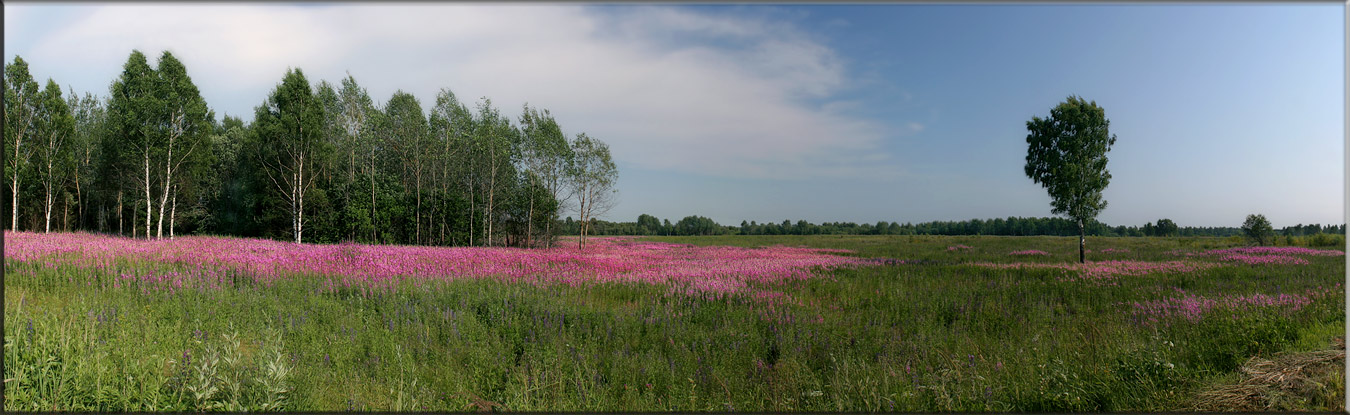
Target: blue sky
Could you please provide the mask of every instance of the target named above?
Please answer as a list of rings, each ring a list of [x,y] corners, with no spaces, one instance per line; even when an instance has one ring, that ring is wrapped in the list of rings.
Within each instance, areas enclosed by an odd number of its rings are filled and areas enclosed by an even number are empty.
[[[452,4],[363,5],[173,4],[46,5],[5,3],[5,60],[21,54],[39,79],[50,77],[77,90],[104,94],[132,47],[154,56],[169,48],[183,61],[215,111],[248,117],[289,66],[302,67],[312,79],[338,80],[349,71],[381,103],[398,88],[413,93],[428,107],[439,89],[450,88],[467,102],[485,96],[513,117],[525,102],[552,110],[567,133],[585,132],[610,144],[620,167],[619,202],[604,218],[631,221],[643,212],[672,220],[697,213],[724,223],[797,221],[912,222],[1017,216],[1049,216],[1049,197],[1023,174],[1026,123],[1074,93],[1103,105],[1118,140],[1109,157],[1113,181],[1104,193],[1110,205],[1098,218],[1109,224],[1138,224],[1166,217],[1184,226],[1237,226],[1248,213],[1264,213],[1276,225],[1344,222],[1344,4],[1056,5],[716,5],[682,6],[539,4],[496,5]]]

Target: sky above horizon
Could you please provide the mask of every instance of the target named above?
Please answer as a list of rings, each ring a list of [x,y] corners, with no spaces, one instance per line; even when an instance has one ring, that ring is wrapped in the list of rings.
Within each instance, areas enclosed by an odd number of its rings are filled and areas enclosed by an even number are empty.
[[[721,223],[798,221],[913,222],[1018,216],[1050,216],[1049,195],[1024,175],[1026,122],[1075,94],[1103,106],[1117,141],[1109,154],[1112,182],[1103,194],[1109,205],[1097,218],[1110,225],[1138,225],[1168,217],[1182,226],[1239,226],[1248,213],[1264,213],[1276,227],[1313,223],[1344,223],[1345,126],[1345,4],[951,5],[883,4],[835,5],[413,4],[44,4],[7,2],[4,7],[5,62],[22,55],[37,80],[51,79],[78,92],[105,95],[133,48],[155,59],[166,49],[178,57],[218,117],[228,114],[247,120],[289,67],[301,67],[312,82],[336,82],[349,73],[381,104],[398,89],[414,94],[427,109],[440,89],[449,88],[470,106],[483,96],[514,119],[524,103],[551,110],[568,136],[584,132],[609,144],[619,168],[617,204],[602,219],[633,222],[643,212],[674,222],[687,215],[707,216]]]

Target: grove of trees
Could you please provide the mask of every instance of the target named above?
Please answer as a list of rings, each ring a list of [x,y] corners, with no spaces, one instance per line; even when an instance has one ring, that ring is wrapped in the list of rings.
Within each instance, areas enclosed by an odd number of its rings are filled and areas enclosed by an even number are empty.
[[[308,79],[300,68],[290,69],[255,109],[251,123],[229,114],[218,120],[189,76],[190,71],[171,52],[163,52],[153,64],[142,52],[133,50],[106,95],[66,93],[50,78],[41,89],[21,57],[5,65],[5,207],[11,214],[9,229],[29,231],[92,231],[141,238],[171,238],[178,233],[264,237],[299,242],[506,246],[551,246],[561,227],[559,217],[569,210],[586,219],[603,214],[613,204],[617,169],[605,143],[582,133],[570,140],[548,110],[525,106],[518,120],[505,115],[486,98],[467,106],[450,89],[442,89],[428,109],[411,94],[398,90],[384,104],[375,102],[350,74],[336,84]]]

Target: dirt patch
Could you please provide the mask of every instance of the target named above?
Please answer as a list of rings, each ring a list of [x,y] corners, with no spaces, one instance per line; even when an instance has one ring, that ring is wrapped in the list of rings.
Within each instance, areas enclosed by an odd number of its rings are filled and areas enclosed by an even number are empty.
[[[1345,411],[1345,358],[1346,352],[1344,338],[1336,338],[1329,349],[1299,353],[1282,353],[1269,360],[1254,357],[1240,367],[1243,378],[1239,383],[1212,387],[1198,394],[1192,409],[1202,411],[1240,411],[1244,412],[1263,411]]]

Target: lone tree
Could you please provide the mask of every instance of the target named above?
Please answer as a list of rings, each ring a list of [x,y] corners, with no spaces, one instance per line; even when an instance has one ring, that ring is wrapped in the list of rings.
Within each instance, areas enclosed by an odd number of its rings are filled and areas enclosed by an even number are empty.
[[[1246,236],[1254,241],[1259,245],[1264,245],[1273,238],[1273,229],[1270,223],[1264,215],[1260,214],[1253,214],[1247,216],[1242,228]]]
[[[1029,146],[1026,158],[1025,173],[1035,182],[1046,188],[1052,199],[1053,214],[1063,214],[1077,222],[1080,239],[1080,263],[1085,262],[1085,225],[1108,205],[1101,195],[1112,177],[1106,168],[1108,160],[1106,155],[1115,141],[1115,136],[1109,133],[1109,123],[1102,108],[1077,96],[1071,96],[1052,109],[1049,118],[1033,117],[1027,124],[1028,134],[1026,139]]]

